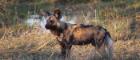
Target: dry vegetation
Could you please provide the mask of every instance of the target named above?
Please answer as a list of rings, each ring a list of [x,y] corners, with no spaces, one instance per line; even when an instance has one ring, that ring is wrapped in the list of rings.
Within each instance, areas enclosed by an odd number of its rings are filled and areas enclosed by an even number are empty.
[[[58,0],[58,2],[63,4],[63,2],[66,7],[61,6],[64,13],[65,14],[69,16],[74,16],[78,17],[77,22],[80,23],[92,24],[96,25],[100,25],[104,27],[110,32],[114,42],[113,48],[114,46],[113,55],[113,60],[140,60],[140,27],[139,29],[140,23],[140,12],[139,14],[140,8],[140,1],[138,0],[121,0],[123,1],[117,0],[93,0],[96,2],[86,3],[77,3],[82,0],[71,0],[74,1],[68,0]],[[1,7],[0,8],[0,35],[0,60],[63,60],[60,55],[60,48],[58,43],[55,39],[55,37],[48,32],[47,31],[43,31],[40,27],[37,26],[33,27],[29,27],[25,25],[19,24],[17,23],[22,23],[23,19],[19,19],[20,22],[16,22],[19,20],[17,19],[16,21],[17,15],[20,15],[25,18],[28,16],[27,13],[26,9],[29,10],[33,7],[34,11],[38,10],[37,11],[41,8],[47,7],[49,9],[54,7],[51,7],[55,4],[57,0],[35,0],[32,2],[33,0],[24,0],[28,2],[22,2],[22,0],[10,0],[12,1],[5,0],[1,0],[0,3],[3,3]],[[71,60],[108,60],[105,56],[101,57],[94,55],[95,51],[94,49],[95,48],[90,45],[86,45],[82,46],[74,46],[72,47]],[[32,5],[27,8],[27,7],[22,7],[22,3],[24,5],[24,3],[30,4]],[[47,6],[44,1],[51,1]],[[93,16],[95,15],[95,9],[97,9],[97,17]],[[111,1],[109,2],[100,2],[102,1]],[[49,7],[49,4],[52,3],[52,6]],[[11,8],[5,6],[11,6],[9,5],[13,6]],[[72,3],[66,4],[69,2],[71,2]],[[37,5],[33,3],[38,3]],[[85,0],[83,1],[87,1],[89,0]],[[16,5],[15,1],[17,1]],[[8,3],[12,3],[12,5],[10,4]],[[39,3],[37,2],[40,1]],[[7,26],[4,25],[9,25]]]
[[[55,41],[55,37],[48,32],[47,31],[43,31],[40,27],[36,26],[31,28],[23,25],[20,25],[20,24],[13,27],[4,27],[0,29],[1,34],[0,45],[0,60],[60,60],[64,59],[60,57],[60,48],[56,40]],[[114,41],[114,47],[113,56],[114,60],[139,60],[140,54],[140,41],[139,39],[131,40],[130,39],[124,40],[119,40],[120,37],[124,35],[124,37],[126,37],[125,35],[129,35],[130,31],[129,30],[130,21],[126,20],[124,20],[118,21],[120,20],[112,21],[115,23],[111,23],[113,22],[109,20],[102,21],[98,20],[92,20],[92,24],[93,23],[96,25],[101,25],[108,29],[113,37]],[[73,46],[71,56],[71,60],[91,60],[95,59],[96,60],[100,60],[104,59],[105,60],[109,60],[105,57],[100,57],[97,55],[94,56],[94,51],[95,53],[94,47],[93,47],[90,45],[87,45],[83,46]]]

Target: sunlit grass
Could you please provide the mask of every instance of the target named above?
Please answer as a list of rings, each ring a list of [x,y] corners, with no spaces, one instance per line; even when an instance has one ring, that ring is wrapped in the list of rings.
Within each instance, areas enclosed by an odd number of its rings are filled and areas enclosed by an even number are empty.
[[[63,59],[59,57],[60,51],[60,47],[58,43],[55,38],[56,37],[50,34],[52,33],[42,31],[40,27],[32,27],[32,28],[24,26],[25,25],[16,25],[18,26],[10,27],[6,28],[6,27],[0,29],[1,33],[2,33],[0,41],[0,54],[2,54],[3,58],[1,59],[4,59],[4,57],[9,58],[11,58],[13,56],[18,56],[15,54],[17,54],[21,55],[17,58],[20,59],[27,60],[31,60],[35,58],[36,59],[41,60],[46,59],[53,60],[57,59],[61,60]],[[113,48],[114,46],[113,56],[115,60],[126,59],[140,59],[139,57],[140,41],[138,40],[131,40],[125,41],[117,39],[116,43],[115,41]],[[114,37],[119,38],[124,34],[127,35],[129,34],[129,28],[130,22],[126,19],[122,20],[118,20],[112,21],[110,20],[106,21],[98,20],[92,20],[92,24],[93,23],[96,25],[100,25],[104,27],[110,32],[114,40]],[[73,46],[72,51],[72,59],[75,60],[83,59],[90,60],[94,59],[92,55],[91,54],[95,52],[94,47],[90,45],[86,45],[84,46]],[[46,57],[43,57],[44,56]],[[77,57],[74,57],[75,56]]]

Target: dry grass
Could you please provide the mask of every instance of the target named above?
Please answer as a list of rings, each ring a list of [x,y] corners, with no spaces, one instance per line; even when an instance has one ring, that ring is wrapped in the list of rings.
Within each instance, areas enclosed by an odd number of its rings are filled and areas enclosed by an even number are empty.
[[[114,41],[115,40],[123,40],[121,39],[126,40],[130,39],[131,29],[130,30],[131,22],[132,24],[131,18],[126,17],[116,18],[112,19],[114,20],[104,20],[94,19],[88,20],[88,18],[85,18],[83,15],[81,19],[81,16],[78,20],[78,22],[81,21],[85,23],[83,24],[89,24],[100,25],[107,29],[110,33]]]
[[[18,24],[20,25],[18,25],[11,27],[6,27],[0,28],[0,60],[64,60],[60,55],[60,48],[54,36],[47,32],[42,31],[39,27],[35,27],[31,28]],[[114,42],[113,60],[140,60],[140,41],[139,39],[133,40],[128,38],[134,37],[131,34],[131,28],[130,30],[131,19],[127,17],[122,17],[118,14],[121,10],[124,11],[125,11],[124,9],[120,9],[114,8],[116,9],[110,8],[106,8],[107,7],[106,5],[101,3],[100,5],[104,7],[104,8],[99,8],[99,12],[97,12],[97,15],[102,15],[100,16],[95,17],[96,19],[93,19],[95,14],[94,13],[94,4],[88,4],[74,5],[67,6],[66,9],[70,9],[71,10],[66,10],[67,12],[69,11],[69,13],[74,14],[75,13],[74,17],[77,13],[81,16],[76,16],[79,18],[76,23],[82,23],[91,24],[100,25],[104,27],[110,32]],[[109,60],[105,57],[101,57],[94,55],[95,51],[93,46],[89,45],[85,45],[83,46],[74,46],[72,47],[71,60]],[[139,2],[134,2],[136,3],[127,6],[127,9],[131,9],[132,8],[138,9],[140,5]],[[102,20],[98,19],[99,18],[103,18],[107,19],[105,17],[109,18],[109,20]],[[52,3],[56,1],[54,0],[48,0],[48,2]],[[140,32],[134,32],[137,34]],[[122,15],[124,14],[123,12]],[[69,15],[71,14],[67,14]],[[111,19],[112,17],[112,21]],[[87,14],[84,14],[85,13]],[[90,18],[91,17],[93,18]]]
[[[127,41],[118,41],[113,45],[115,46],[114,49],[114,56],[115,58],[121,60],[119,59],[126,60],[139,60],[140,58],[139,59],[140,54],[139,50],[140,52],[139,48],[140,44],[139,45],[140,41],[138,40],[129,40]]]
[[[31,28],[24,29],[20,27],[24,27],[21,25],[17,27],[5,28],[0,29],[1,33],[3,33],[1,38],[0,41],[0,60],[62,60],[64,59],[60,57],[60,48],[57,42],[54,37],[54,36],[47,32],[42,31],[39,27]],[[114,43],[114,49],[113,54],[114,60],[139,60],[140,54],[140,40],[129,40],[125,41],[119,40]],[[99,57],[93,57],[95,51],[93,46],[89,45],[85,45],[83,46],[73,46],[71,56],[71,60],[94,60],[92,59],[99,60],[109,60],[105,57],[102,57],[102,58],[98,56]],[[120,27],[122,26],[126,26],[124,24],[117,21],[115,21],[115,23],[107,27],[108,28],[114,28],[108,30],[111,31],[111,35],[115,29],[115,34],[120,33],[120,31],[116,29],[125,29]],[[116,24],[119,24],[119,26],[116,26]],[[115,26],[117,27],[114,27]],[[17,35],[14,35],[15,34]]]

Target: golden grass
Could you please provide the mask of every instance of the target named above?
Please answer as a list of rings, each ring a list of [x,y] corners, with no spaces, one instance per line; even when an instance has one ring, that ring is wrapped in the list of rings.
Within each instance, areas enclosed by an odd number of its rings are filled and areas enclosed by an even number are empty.
[[[126,18],[117,18],[119,19],[107,20],[102,20],[94,19],[96,20],[91,20],[91,23],[95,25],[100,25],[107,29],[110,33],[113,39],[114,40],[127,39],[129,39],[129,37],[128,37],[131,33],[130,26],[131,22],[130,19]]]
[[[19,32],[15,30],[16,31],[12,31],[12,28],[8,28],[6,29],[4,28],[3,32],[4,30],[4,32],[1,38],[0,43],[0,47],[3,51],[8,50],[21,50],[30,52],[31,51],[38,51],[45,47],[46,45],[47,47],[47,44],[49,44],[49,47],[50,46],[54,44],[57,44],[52,40],[54,40],[53,36],[51,34],[43,32],[44,31],[39,30],[39,28],[33,28],[30,30],[31,29],[27,30],[26,30],[23,32]],[[19,30],[22,28],[17,29]],[[50,45],[49,43],[53,43],[51,44]],[[18,34],[16,35],[13,34]]]
[[[30,60],[34,59],[34,58],[38,60],[47,60],[45,59],[50,60],[61,60],[63,59],[59,57],[60,52],[60,48],[59,45],[55,39],[55,37],[49,33],[48,32],[44,32],[38,27],[28,28],[24,29],[22,25],[20,25],[15,28],[16,27],[2,28],[0,29],[0,33],[2,33],[2,35],[0,41],[0,57],[3,57],[1,59],[9,58],[13,58],[13,56],[17,56],[18,57],[17,60],[23,59],[24,60]],[[131,60],[133,59],[138,60],[140,56],[140,41],[139,39],[137,40],[129,40],[125,41],[121,40],[117,40],[114,44],[114,49],[113,54],[114,60]],[[121,22],[119,21],[113,21],[113,23],[110,21],[104,21],[100,22],[98,21],[98,24],[105,24],[101,26],[103,26],[107,28],[111,34],[112,35],[116,37],[117,36],[118,38],[123,34],[122,31],[127,32],[126,29],[128,29],[129,23],[129,21],[127,20],[122,20]],[[86,60],[90,60],[94,59],[92,55],[95,51],[93,46],[89,45],[86,45],[82,46],[73,46],[72,49],[72,56],[71,54],[72,60],[82,60],[80,59]],[[97,22],[97,20],[94,20],[93,23],[96,22]],[[104,58],[102,59],[106,60],[108,59]],[[98,58],[94,60],[99,60]],[[19,54],[19,56],[15,55],[18,54]],[[129,33],[124,33],[127,34]],[[15,57],[14,59],[16,59]]]

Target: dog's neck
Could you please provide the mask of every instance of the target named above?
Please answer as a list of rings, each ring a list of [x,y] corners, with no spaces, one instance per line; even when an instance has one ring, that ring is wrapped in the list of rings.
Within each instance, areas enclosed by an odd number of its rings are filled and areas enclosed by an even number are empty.
[[[62,22],[60,22],[60,26],[58,27],[53,27],[48,30],[52,31],[50,32],[57,36],[59,36],[65,32],[65,29],[66,31],[68,27],[68,23]]]

